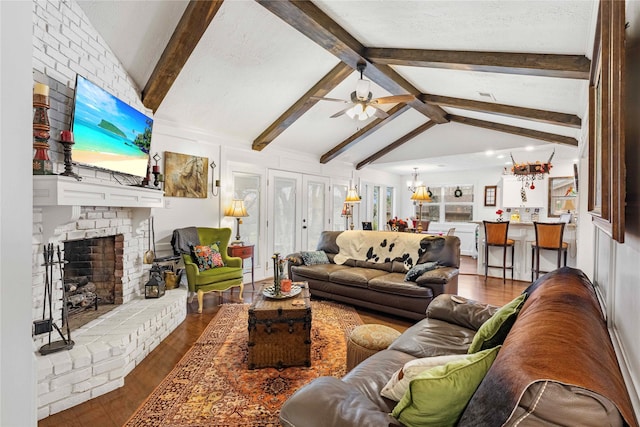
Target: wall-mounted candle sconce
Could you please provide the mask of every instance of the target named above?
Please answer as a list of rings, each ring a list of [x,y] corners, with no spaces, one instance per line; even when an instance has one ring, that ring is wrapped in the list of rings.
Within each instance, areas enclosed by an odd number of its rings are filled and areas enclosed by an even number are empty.
[[[212,169],[211,178],[211,192],[212,196],[217,197],[219,194],[220,183],[220,179],[213,180],[215,179],[215,169],[217,165],[216,165],[214,161],[212,161],[210,165],[211,169]]]
[[[152,157],[156,164],[152,166],[152,172],[154,176],[154,180],[153,184],[157,189],[159,187],[160,183],[164,182],[164,177],[162,173],[160,173],[160,171],[158,163],[161,159],[161,158],[158,153],[155,153],[153,157]]]

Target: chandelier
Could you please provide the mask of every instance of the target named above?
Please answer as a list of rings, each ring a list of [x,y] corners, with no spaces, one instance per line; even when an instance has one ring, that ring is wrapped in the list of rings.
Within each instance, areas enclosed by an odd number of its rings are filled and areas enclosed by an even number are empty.
[[[414,173],[412,174],[413,178],[413,181],[408,181],[407,184],[407,188],[411,193],[415,193],[416,189],[422,185],[422,182],[418,180],[418,176],[417,169],[419,168],[412,168],[414,169]]]

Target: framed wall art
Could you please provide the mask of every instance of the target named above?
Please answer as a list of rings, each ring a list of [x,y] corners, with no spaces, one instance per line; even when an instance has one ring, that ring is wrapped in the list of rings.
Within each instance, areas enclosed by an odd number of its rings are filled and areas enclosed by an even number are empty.
[[[626,189],[625,180],[624,115],[622,109],[624,105],[623,89],[624,85],[624,31],[625,25],[624,2],[609,0],[602,0],[600,4],[591,68],[589,91],[589,164],[588,209],[595,225],[620,243],[624,242],[625,195]]]
[[[164,154],[165,166],[165,196],[170,197],[207,198],[208,166],[208,158],[178,153],[166,152]]]

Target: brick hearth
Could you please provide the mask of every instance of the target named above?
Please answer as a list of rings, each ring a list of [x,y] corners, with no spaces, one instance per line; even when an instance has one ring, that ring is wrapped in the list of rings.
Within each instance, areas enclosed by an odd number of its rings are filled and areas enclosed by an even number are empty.
[[[158,299],[136,299],[124,305],[117,306],[114,310],[72,332],[71,337],[75,344],[71,350],[43,356],[36,353],[38,386],[38,420],[113,390],[123,385],[127,374],[182,322],[186,316],[186,289],[182,287],[165,292],[165,296]]]
[[[126,375],[185,319],[187,290],[183,287],[169,291],[160,299],[144,299],[144,284],[148,278],[149,265],[142,264],[142,255],[146,247],[146,222],[149,212],[139,208],[106,206],[83,206],[77,208],[78,218],[52,225],[51,221],[59,211],[54,208],[34,206],[33,258],[32,262],[33,320],[42,319],[45,276],[42,253],[44,241],[63,247],[65,242],[86,239],[109,237],[115,242],[115,247],[122,255],[122,263],[115,268],[122,290],[118,297],[123,304],[71,332],[74,348],[43,356],[36,351],[48,341],[48,334],[34,335],[33,340],[38,369],[38,419],[43,418],[86,401],[122,386]],[[57,264],[53,272],[53,320],[61,328],[62,286],[60,271]],[[52,341],[60,341],[60,337],[55,330],[52,334]]]

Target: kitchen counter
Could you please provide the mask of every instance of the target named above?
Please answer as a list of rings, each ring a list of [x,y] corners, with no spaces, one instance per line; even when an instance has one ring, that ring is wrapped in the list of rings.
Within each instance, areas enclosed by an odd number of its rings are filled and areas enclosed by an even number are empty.
[[[531,242],[535,242],[535,231],[533,222],[509,222],[508,238],[515,240],[514,257],[514,280],[531,282],[532,258]],[[563,241],[568,243],[568,249],[567,266],[576,267],[576,224],[570,223],[565,225]],[[477,274],[484,277],[484,227],[482,221],[475,221],[478,225],[478,251]],[[549,271],[556,269],[557,252],[549,250],[542,250],[540,256],[540,270]],[[491,247],[489,251],[490,265],[502,265],[502,247]],[[489,268],[489,277],[502,277],[502,268]],[[507,265],[510,265],[510,250],[507,251]],[[510,278],[510,272],[507,270],[507,278]]]

